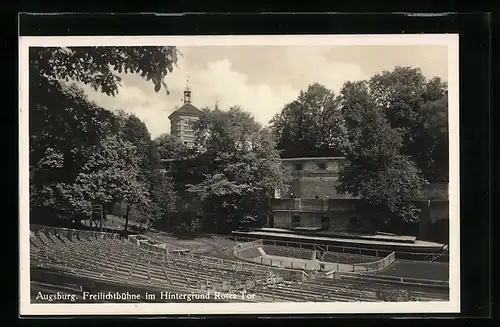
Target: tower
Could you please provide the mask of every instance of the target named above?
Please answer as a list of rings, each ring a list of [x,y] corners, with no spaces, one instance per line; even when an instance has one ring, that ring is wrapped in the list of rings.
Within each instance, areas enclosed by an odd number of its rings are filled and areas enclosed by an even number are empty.
[[[176,110],[168,117],[170,121],[171,125],[171,135],[172,135],[180,139],[187,147],[191,147],[194,145],[194,141],[195,137],[194,132],[192,125],[192,122],[198,119],[201,115],[201,111],[197,108],[191,104],[191,91],[189,87],[189,80],[188,80],[184,91],[183,104],[180,108]]]
[[[191,102],[191,91],[189,87],[189,80],[186,85],[186,87],[184,91],[184,96],[183,101],[185,104],[188,103],[190,104]]]

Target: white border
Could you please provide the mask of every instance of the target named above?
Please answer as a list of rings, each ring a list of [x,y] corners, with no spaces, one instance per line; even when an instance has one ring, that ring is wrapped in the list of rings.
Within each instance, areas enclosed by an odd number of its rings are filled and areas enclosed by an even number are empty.
[[[416,34],[414,35],[363,35],[349,36],[327,35],[291,36],[181,36],[166,37],[162,36],[64,37],[19,37],[19,71],[20,75],[19,98],[20,102],[19,117],[19,130],[20,236],[20,315],[145,315],[200,314],[305,314],[374,313],[460,313],[460,270],[459,209],[459,92],[458,34]],[[179,47],[198,46],[341,46],[368,45],[444,45],[448,47],[449,121],[450,180],[449,184],[450,244],[450,302],[357,303],[271,303],[197,304],[193,303],[135,304],[30,304],[29,203],[29,167],[28,72],[28,47],[33,46],[99,46],[141,46],[174,45]]]

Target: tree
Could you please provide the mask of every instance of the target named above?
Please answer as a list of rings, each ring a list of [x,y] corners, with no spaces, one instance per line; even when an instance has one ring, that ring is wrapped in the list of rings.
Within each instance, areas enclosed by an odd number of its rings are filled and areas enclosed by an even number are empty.
[[[187,157],[188,149],[184,143],[178,138],[172,135],[168,134],[163,134],[159,136],[154,140],[156,145],[157,151],[161,159],[181,159]]]
[[[172,72],[177,60],[177,49],[172,46],[142,46],[138,47],[116,46],[98,46],[96,47],[30,47],[30,78],[37,83],[44,79],[50,82],[61,80],[73,80],[92,86],[96,91],[100,90],[108,95],[116,95],[122,78],[117,74],[137,73],[153,83],[156,93],[163,87],[169,92],[163,78]]]
[[[411,222],[418,221],[418,211],[410,201],[420,193],[423,183],[418,170],[409,157],[401,154],[402,138],[398,130],[392,128],[381,110],[368,102],[363,102],[369,106],[362,109],[357,106],[358,102],[349,98],[349,95],[366,93],[352,93],[352,84],[348,84],[346,89],[342,93],[344,97],[343,102],[345,106],[344,111],[352,114],[350,121],[356,121],[349,133],[350,145],[346,154],[346,162],[339,174],[339,184],[337,188],[339,192],[359,198],[363,206],[364,213],[370,215],[375,228],[381,228],[390,222],[393,226],[403,222]],[[362,99],[366,99],[363,95]]]
[[[112,113],[101,108],[89,101],[83,91],[74,85],[49,84],[46,90],[50,96],[43,96],[36,90],[30,94],[30,172],[31,192],[30,201],[34,207],[57,206],[72,211],[71,207],[52,186],[59,184],[64,185],[74,183],[83,166],[99,144],[109,135],[117,130],[117,123]]]
[[[408,128],[417,122],[418,118],[418,109],[423,103],[423,98],[426,88],[426,79],[419,68],[403,67],[398,66],[391,72],[385,71],[372,77],[369,82],[371,94],[377,106],[384,109],[387,118],[393,128],[397,128],[402,135],[403,139],[408,138]]]
[[[338,108],[338,103],[333,92],[320,84],[315,83],[310,85],[306,91],[301,91],[296,100],[284,106],[283,110],[272,119],[273,133],[277,141],[278,150],[281,150],[283,157],[317,156],[334,156],[341,155],[344,147],[346,146],[346,127],[342,116]]]
[[[370,94],[368,83],[365,81],[360,81],[358,82],[346,82],[340,92],[339,101],[340,110],[344,119],[348,135],[346,145],[344,148],[346,151],[350,151],[351,144],[350,140],[354,140],[356,136],[355,134],[359,131],[362,126],[365,116],[367,112],[373,110],[376,106]]]
[[[155,221],[163,217],[165,213],[173,208],[175,204],[175,197],[172,182],[165,173],[161,171],[161,164],[159,155],[155,143],[152,139],[146,125],[139,118],[132,114],[128,115],[121,113],[120,117],[122,128],[120,132],[120,136],[124,141],[128,141],[136,147],[136,152],[138,157],[139,179],[146,187],[150,196],[150,200],[147,206],[138,207],[143,210],[139,212],[141,225],[148,220],[150,226]],[[129,217],[127,215],[127,222]]]
[[[90,85],[95,89],[110,95],[116,95],[121,80],[119,74],[126,73],[137,73],[153,83],[157,93],[163,86],[167,91],[164,77],[171,72],[177,61],[177,51],[175,47],[40,47],[30,48],[29,69],[30,104],[30,200],[33,206],[63,208],[66,214],[75,215],[82,206],[68,195],[87,164],[92,161],[96,151],[103,146],[102,142],[120,131],[120,120],[110,112],[88,101],[83,91],[73,84],[68,86],[64,81],[75,81]],[[83,197],[81,203],[87,203],[94,198]]]
[[[439,183],[448,182],[449,178],[449,146],[448,113],[448,106],[447,85],[438,78],[434,78],[427,84],[425,96],[425,101],[418,111],[419,117],[418,123],[412,128],[413,142],[409,151],[414,159],[417,163],[427,181]]]
[[[51,193],[55,203],[68,203],[76,214],[90,215],[90,205],[97,204],[105,205],[117,202],[124,202],[140,206],[148,203],[148,192],[139,177],[140,171],[135,147],[131,143],[121,140],[114,135],[105,139],[100,145],[96,146],[79,171],[73,183],[58,182],[43,185],[42,192]]]
[[[447,83],[436,77],[429,80],[425,78],[420,69],[408,67],[396,67],[392,72],[385,71],[372,77],[369,82],[370,93],[376,105],[383,109],[392,127],[398,129],[403,138],[403,144],[402,151],[416,162],[424,177],[428,182],[448,182],[448,146]]]
[[[260,219],[270,212],[268,199],[272,197],[276,187],[282,187],[284,174],[274,140],[270,131],[261,127],[250,114],[238,108],[231,108],[227,111],[204,109],[204,115],[195,124],[196,143],[201,147],[197,159],[208,164],[199,167],[196,173],[200,178],[198,183],[187,186],[187,192],[196,195],[203,203],[204,213],[216,221],[205,221],[205,226],[215,228],[219,231],[229,231],[244,226],[261,223]]]

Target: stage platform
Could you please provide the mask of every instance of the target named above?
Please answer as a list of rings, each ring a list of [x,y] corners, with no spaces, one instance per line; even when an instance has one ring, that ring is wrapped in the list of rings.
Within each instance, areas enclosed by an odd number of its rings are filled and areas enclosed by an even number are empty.
[[[383,237],[387,235],[378,235],[361,237],[352,235],[348,237],[307,235],[297,233],[291,230],[270,228],[265,228],[261,229],[248,231],[233,231],[232,236],[253,239],[273,240],[284,242],[311,243],[350,248],[355,248],[379,250],[394,251],[401,254],[429,254],[437,252],[443,249],[444,244],[417,240],[415,238],[411,243],[411,237],[402,236],[399,240],[396,236]]]
[[[317,236],[352,239],[360,239],[380,241],[398,242],[407,243],[414,243],[417,239],[416,237],[412,236],[397,235],[385,233],[372,234],[372,235],[348,232],[332,231],[323,231],[319,228],[298,227],[290,230],[277,228],[267,228],[253,229],[250,231],[258,231],[267,232],[292,234],[313,236]]]

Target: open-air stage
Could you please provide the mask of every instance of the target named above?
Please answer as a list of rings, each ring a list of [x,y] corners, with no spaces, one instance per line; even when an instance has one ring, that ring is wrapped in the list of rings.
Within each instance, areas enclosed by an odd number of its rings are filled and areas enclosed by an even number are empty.
[[[447,246],[439,243],[417,240],[414,236],[403,236],[388,234],[359,234],[344,232],[323,231],[313,228],[296,228],[292,230],[276,228],[261,228],[245,231],[232,231],[232,237],[241,240],[250,240],[261,239],[266,243],[278,243],[289,246],[306,247],[311,244],[327,246],[348,253],[363,253],[379,251],[395,252],[398,257],[406,259],[421,259],[443,251],[447,250]]]

